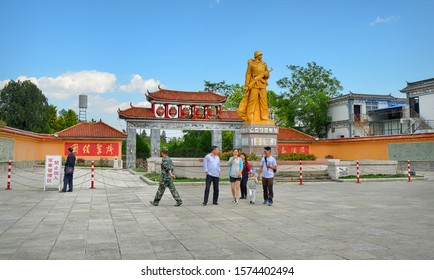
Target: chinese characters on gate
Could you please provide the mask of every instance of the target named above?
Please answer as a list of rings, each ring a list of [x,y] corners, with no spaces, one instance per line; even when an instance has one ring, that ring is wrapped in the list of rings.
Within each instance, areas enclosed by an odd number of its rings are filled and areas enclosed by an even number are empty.
[[[110,156],[118,156],[119,150],[119,143],[65,143],[64,151],[65,155],[69,154],[68,149],[70,146],[74,149],[73,153],[77,156],[99,156],[103,157]]]

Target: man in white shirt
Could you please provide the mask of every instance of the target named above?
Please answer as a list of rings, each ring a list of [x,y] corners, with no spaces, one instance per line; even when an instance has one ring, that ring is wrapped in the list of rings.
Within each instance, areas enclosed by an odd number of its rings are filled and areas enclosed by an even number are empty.
[[[271,147],[267,146],[268,147],[264,147],[264,156],[261,160],[258,175],[258,182],[262,174],[262,178],[263,192],[264,200],[263,204],[266,204],[272,207],[274,194],[273,189],[274,173],[277,169],[277,162],[274,157],[271,156]]]
[[[211,152],[207,155],[205,157],[203,161],[203,165],[206,176],[206,183],[204,195],[203,205],[206,206],[208,202],[209,193],[211,184],[212,181],[213,185],[213,204],[218,205],[219,188],[220,166],[220,159],[218,155],[219,149],[217,146],[213,146]]]

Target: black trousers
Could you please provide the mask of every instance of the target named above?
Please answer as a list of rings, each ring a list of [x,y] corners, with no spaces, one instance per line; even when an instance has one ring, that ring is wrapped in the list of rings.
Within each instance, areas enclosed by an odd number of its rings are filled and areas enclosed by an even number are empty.
[[[273,184],[274,178],[264,178],[264,177],[262,178],[263,192],[264,200],[268,200],[272,202],[273,200],[274,195],[273,190]]]
[[[213,183],[213,203],[218,203],[219,189],[219,177],[216,177],[208,175],[206,177],[206,183],[204,195],[204,201],[203,201],[206,205],[208,202],[209,194],[210,190],[211,182]]]
[[[248,174],[247,176],[243,175],[243,177],[242,177],[240,185],[241,195],[242,198],[247,198],[247,188]]]
[[[73,190],[73,174],[65,174],[64,177],[64,185],[62,191],[66,191],[65,192],[68,190],[72,192]],[[69,184],[69,189],[67,189],[67,187]]]

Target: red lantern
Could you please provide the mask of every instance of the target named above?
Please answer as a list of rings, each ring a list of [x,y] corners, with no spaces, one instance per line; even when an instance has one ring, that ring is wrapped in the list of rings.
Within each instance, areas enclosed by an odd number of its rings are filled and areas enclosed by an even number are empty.
[[[183,116],[187,116],[190,115],[190,109],[186,107],[185,106],[182,110],[182,114]]]
[[[204,116],[204,109],[201,107],[200,107],[196,109],[196,116],[199,118],[203,118]]]
[[[213,117],[216,115],[216,108],[214,107],[209,107],[208,110],[208,116]]]
[[[160,117],[164,115],[165,111],[163,106],[160,105],[156,110],[156,114]]]
[[[171,107],[169,110],[169,114],[171,117],[175,117],[177,113],[177,109],[175,107]]]

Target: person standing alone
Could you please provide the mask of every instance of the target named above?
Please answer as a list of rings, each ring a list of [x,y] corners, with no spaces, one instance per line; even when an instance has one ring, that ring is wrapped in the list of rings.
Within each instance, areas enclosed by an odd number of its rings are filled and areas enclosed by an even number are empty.
[[[219,188],[220,166],[220,159],[218,155],[219,149],[217,146],[213,146],[211,152],[205,156],[203,162],[203,166],[206,176],[206,182],[204,196],[203,205],[206,206],[208,202],[209,194],[210,190],[211,182],[213,183],[213,204],[218,206]]]
[[[168,149],[165,147],[163,147],[161,153],[162,156],[161,171],[159,186],[157,192],[153,201],[150,201],[151,205],[158,206],[161,199],[165,191],[166,187],[168,187],[173,197],[176,201],[175,206],[179,206],[183,203],[178,192],[175,187],[173,181],[177,177],[173,173],[173,165],[172,161],[168,155]]]
[[[64,171],[64,183],[63,188],[61,192],[72,192],[73,190],[73,176],[76,158],[73,152],[75,150],[71,147],[69,147],[68,150],[70,152],[66,159]]]

